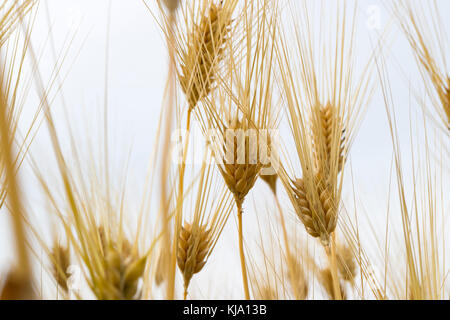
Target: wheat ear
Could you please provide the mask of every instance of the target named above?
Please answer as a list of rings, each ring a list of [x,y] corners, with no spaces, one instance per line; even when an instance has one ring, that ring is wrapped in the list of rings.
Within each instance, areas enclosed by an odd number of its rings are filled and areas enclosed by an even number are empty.
[[[186,300],[188,287],[193,275],[200,272],[206,263],[206,258],[210,248],[210,233],[204,225],[200,227],[185,223],[180,232],[178,244],[177,259],[179,268],[183,275],[184,281],[184,297]]]
[[[229,27],[231,23],[231,14],[229,6],[225,7],[211,3],[207,14],[203,15],[199,23],[194,25],[187,38],[187,49],[182,52],[181,59],[181,66],[180,83],[188,101],[189,106],[189,110],[194,109],[198,102],[210,93],[216,79],[216,74],[218,66],[223,57],[223,52],[228,36]]]
[[[66,294],[68,290],[67,281],[69,278],[68,269],[70,265],[70,253],[69,248],[64,247],[59,244],[55,244],[52,249],[50,256],[51,268],[53,276],[58,286],[65,292]]]

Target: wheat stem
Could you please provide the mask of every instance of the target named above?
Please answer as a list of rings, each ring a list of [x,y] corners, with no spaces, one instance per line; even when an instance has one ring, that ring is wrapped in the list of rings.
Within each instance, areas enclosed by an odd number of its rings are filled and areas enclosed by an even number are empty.
[[[181,223],[183,203],[184,191],[184,180],[186,165],[187,151],[189,147],[189,134],[191,125],[191,121],[192,109],[188,109],[187,117],[186,130],[187,134],[183,150],[183,154],[182,161],[180,165],[179,178],[179,190],[178,197],[179,201],[175,224],[175,235],[177,235],[179,231],[179,227]],[[177,253],[178,243],[178,239],[179,238],[175,237],[173,248],[169,279],[170,285],[169,287],[168,298],[170,300],[174,299],[176,268],[177,258],[176,260]],[[187,295],[187,292],[184,293]]]
[[[187,284],[186,286],[185,284],[184,291],[184,300],[187,300],[188,288]]]
[[[164,144],[164,151],[166,157],[168,154],[168,147],[170,132],[170,123],[174,108],[175,80],[176,75],[175,68],[175,55],[172,43],[175,43],[174,30],[176,20],[174,12],[171,11],[169,17],[169,36],[168,41],[169,55],[169,59],[168,86],[169,84],[168,106],[169,110],[167,114],[166,123],[166,132]],[[163,212],[164,216],[165,240],[168,249],[170,247],[169,220],[168,198],[167,195],[167,180],[166,173],[168,173],[168,162],[163,159],[161,181],[162,190]],[[176,265],[176,240],[174,240],[173,245],[171,261],[169,267],[167,283],[167,300],[174,300]]]
[[[247,270],[246,266],[244,250],[243,243],[243,233],[242,216],[243,214],[242,201],[238,200],[236,200],[237,209],[238,213],[238,221],[239,243],[239,248],[241,267],[242,277],[244,289],[245,297],[246,300],[249,300],[250,298],[248,282]]]

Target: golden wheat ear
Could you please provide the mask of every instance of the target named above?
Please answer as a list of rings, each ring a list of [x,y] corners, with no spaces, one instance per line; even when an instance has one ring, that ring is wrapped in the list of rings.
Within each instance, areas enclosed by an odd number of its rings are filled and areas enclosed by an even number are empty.
[[[313,180],[308,183],[305,183],[304,179],[298,179],[292,182],[292,188],[294,197],[296,201],[297,212],[300,219],[304,225],[308,233],[313,237],[320,238],[321,242],[326,246],[328,246],[330,242],[329,238],[331,234],[335,230],[337,221],[337,213],[332,187],[330,184],[325,181],[318,175],[316,175]]]
[[[134,250],[129,242],[124,238],[121,243],[111,239],[103,238],[102,245],[104,254],[103,263],[103,270],[98,279],[101,284],[101,290],[96,290],[99,299],[114,300],[125,300],[140,299],[141,293],[138,289],[139,281],[142,277],[146,266],[147,256],[141,256]]]
[[[253,163],[249,160],[252,147],[251,143],[259,143],[256,141],[251,141],[251,139],[246,133],[244,139],[239,139],[239,132],[245,133],[250,128],[236,117],[226,129],[225,131],[233,133],[233,137],[232,141],[226,141],[223,147],[224,156],[228,158],[231,154],[232,159],[225,159],[225,163],[221,166],[219,166],[220,171],[228,187],[233,194],[238,203],[242,204],[249,191],[252,189],[262,168],[262,164],[259,162]]]
[[[181,229],[178,243],[177,260],[179,268],[183,275],[186,292],[193,275],[201,271],[206,263],[206,258],[210,248],[211,242],[209,229],[207,231],[206,226],[194,227],[193,229],[191,224],[186,223]]]
[[[67,294],[68,290],[67,282],[70,276],[68,271],[70,264],[70,252],[69,247],[65,247],[57,243],[55,243],[50,254],[51,270],[54,278],[59,288],[61,288]]]
[[[180,69],[179,79],[182,89],[186,96],[190,110],[194,109],[200,100],[206,97],[211,92],[216,81],[219,66],[224,57],[224,49],[229,38],[229,34],[233,10],[236,5],[234,0],[227,0],[223,5],[223,1],[218,5],[211,1],[204,1],[205,5],[210,7],[202,9],[203,14],[198,22],[193,25],[186,38],[185,48],[179,50]]]

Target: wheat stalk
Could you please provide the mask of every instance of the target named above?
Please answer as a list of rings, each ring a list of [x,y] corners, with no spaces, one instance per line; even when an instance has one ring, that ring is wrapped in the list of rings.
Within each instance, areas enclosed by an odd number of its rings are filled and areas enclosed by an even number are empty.
[[[145,269],[147,258],[146,256],[140,256],[132,247],[126,239],[119,243],[104,235],[103,229],[99,227],[98,231],[104,256],[102,263],[104,272],[100,273],[95,281],[99,287],[92,288],[99,299],[116,300],[130,300],[135,298],[139,298],[141,294],[138,290],[138,281],[143,275]]]

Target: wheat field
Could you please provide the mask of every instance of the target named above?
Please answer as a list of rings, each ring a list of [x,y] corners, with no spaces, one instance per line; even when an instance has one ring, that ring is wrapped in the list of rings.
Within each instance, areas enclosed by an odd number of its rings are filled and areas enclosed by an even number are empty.
[[[0,5],[0,300],[46,299],[51,300],[229,300],[450,300],[450,235],[450,109],[449,24],[444,13],[450,10],[447,0],[133,0],[1,0]]]

